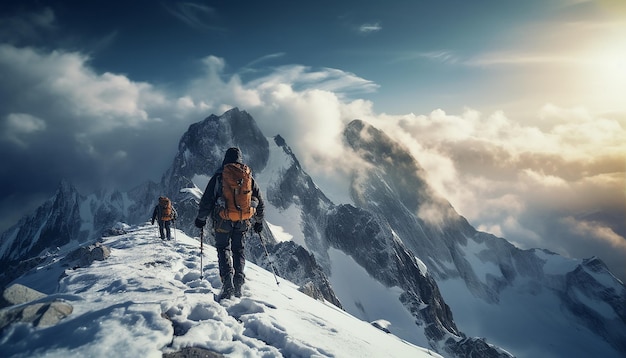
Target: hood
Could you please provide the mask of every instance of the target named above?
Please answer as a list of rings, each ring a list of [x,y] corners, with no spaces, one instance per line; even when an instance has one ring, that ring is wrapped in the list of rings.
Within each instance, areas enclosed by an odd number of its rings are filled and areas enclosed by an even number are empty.
[[[234,163],[242,163],[243,161],[242,154],[239,148],[235,147],[231,147],[226,151],[222,164],[223,167],[225,164]]]

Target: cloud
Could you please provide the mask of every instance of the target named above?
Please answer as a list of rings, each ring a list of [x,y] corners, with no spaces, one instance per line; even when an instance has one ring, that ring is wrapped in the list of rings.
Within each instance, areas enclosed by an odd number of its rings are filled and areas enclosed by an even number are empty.
[[[88,56],[78,52],[52,51],[2,44],[0,48],[0,71],[4,75],[0,86],[0,96],[4,100],[0,111],[0,149],[6,157],[6,164],[0,169],[2,202],[9,197],[29,197],[38,199],[52,194],[62,177],[68,179],[84,191],[89,191],[103,185],[113,185],[123,190],[148,179],[159,179],[173,154],[181,134],[189,124],[202,118],[206,108],[184,98],[173,97],[147,83],[133,81],[124,75],[96,72],[90,65]],[[29,203],[12,203],[17,207],[32,208]]]
[[[620,216],[621,220],[602,221],[597,224],[605,229],[617,230],[624,227],[626,174],[624,158],[626,151],[626,121],[618,115],[612,116],[593,114],[583,108],[562,108],[548,104],[538,111],[536,120],[523,123],[512,120],[501,111],[485,116],[470,108],[460,115],[450,115],[441,110],[434,111],[429,115],[384,116],[375,122],[409,147],[428,173],[432,185],[452,203],[454,207],[474,225],[507,238],[523,248],[541,247],[574,257],[588,257],[594,250],[604,253],[601,257],[615,268],[624,266],[617,258],[624,255],[621,251],[612,252],[607,248],[618,239],[608,242],[583,237],[582,231],[572,231],[566,218],[579,216],[589,211]]]
[[[278,53],[274,53],[266,55],[254,60],[247,64],[240,70],[239,71],[240,74],[248,72],[252,72],[253,73],[258,71],[258,65],[261,63],[283,57],[285,56],[285,52],[280,52]]]
[[[221,81],[220,100],[240,104],[255,116],[266,136],[281,134],[319,185],[334,200],[350,201],[339,193],[347,189],[346,172],[361,163],[343,147],[341,132],[345,123],[357,118],[370,122],[407,146],[425,169],[434,188],[451,202],[458,211],[478,227],[506,238],[523,248],[538,247],[547,248],[568,256],[587,257],[593,252],[602,253],[602,258],[617,270],[621,270],[620,253],[607,249],[609,242],[581,237],[572,240],[572,230],[566,219],[591,211],[622,214],[626,212],[623,189],[626,182],[623,157],[626,152],[626,127],[624,117],[594,114],[583,107],[563,108],[549,103],[539,108],[534,119],[522,122],[511,119],[502,110],[486,115],[469,108],[459,115],[451,115],[442,110],[436,110],[427,115],[391,115],[375,113],[371,102],[351,98],[346,93],[372,90],[371,83],[346,72],[330,69],[314,70],[304,66],[284,66],[269,75],[243,84],[236,76]],[[213,76],[218,76],[223,61],[214,60]],[[598,223],[599,227],[617,227],[614,221]]]
[[[267,136],[281,134],[320,187],[336,201],[350,202],[344,195],[348,185],[347,172],[361,164],[343,145],[341,136],[345,123],[357,118],[370,122],[407,146],[427,172],[432,186],[475,226],[506,238],[523,248],[542,247],[573,257],[587,257],[594,249],[584,251],[577,249],[590,243],[583,237],[571,238],[573,234],[565,219],[591,211],[622,214],[626,212],[623,189],[626,182],[623,155],[626,151],[626,134],[624,117],[594,114],[583,107],[563,108],[549,103],[537,110],[535,117],[522,122],[511,119],[502,110],[486,115],[469,108],[459,115],[451,115],[440,109],[425,115],[391,115],[375,113],[371,102],[360,99],[350,99],[350,93],[366,92],[375,89],[372,83],[352,74],[333,69],[314,69],[304,66],[282,66],[269,75],[244,83],[236,75],[222,80],[223,59],[207,59],[209,78],[220,80],[203,82],[209,90],[194,92],[201,97],[208,93],[217,102],[241,106],[253,115]],[[621,268],[617,255],[606,249],[608,244],[601,240],[593,240],[593,245],[603,246],[595,249],[614,268]],[[603,222],[604,227],[615,227],[615,222]]]
[[[371,123],[408,147],[427,172],[431,185],[475,226],[487,229],[512,241],[521,247],[542,247],[576,257],[597,253],[614,267],[624,255],[613,247],[619,241],[620,229],[602,219],[572,230],[571,219],[586,223],[579,215],[590,212],[625,213],[624,186],[626,181],[623,158],[626,151],[626,117],[615,114],[598,114],[583,107],[562,107],[548,103],[523,121],[515,120],[502,110],[484,114],[469,107],[459,114],[450,114],[441,109],[422,115],[392,115],[374,112],[372,102],[358,98],[378,89],[378,84],[343,70],[295,65],[270,68],[267,75],[246,82],[238,74],[226,75],[226,60],[212,55],[201,60],[201,73],[178,94],[144,82],[137,82],[124,75],[97,71],[90,65],[90,58],[81,52],[51,51],[0,44],[0,70],[7,79],[0,83],[0,96],[6,104],[0,110],[3,132],[0,148],[9,157],[1,170],[2,206],[8,207],[6,200],[30,193],[30,198],[53,192],[60,178],[68,178],[86,189],[109,183],[123,190],[148,178],[158,180],[173,158],[178,140],[189,124],[236,106],[251,113],[267,136],[282,135],[319,186],[335,200],[349,200],[340,196],[347,191],[346,166],[358,166],[359,162],[344,148],[341,136],[345,123],[358,118]],[[595,238],[586,237],[592,231]]]
[[[212,7],[193,2],[178,2],[172,5],[171,5],[166,2],[161,3],[168,12],[188,26],[200,30],[215,30],[224,31],[223,27],[217,25],[218,18],[217,11]]]
[[[369,23],[363,24],[358,28],[359,33],[368,34],[378,32],[382,30],[382,26],[377,22],[373,23]]]
[[[42,120],[29,114],[23,113],[9,113],[1,123],[0,126],[3,130],[2,139],[13,143],[21,147],[28,147],[27,138],[31,133],[32,134],[46,130],[46,123]]]

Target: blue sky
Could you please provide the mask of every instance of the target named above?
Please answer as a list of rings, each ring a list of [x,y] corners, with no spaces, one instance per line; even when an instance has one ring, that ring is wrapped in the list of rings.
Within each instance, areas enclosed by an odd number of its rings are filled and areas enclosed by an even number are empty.
[[[126,190],[148,179],[157,180],[171,163],[179,139],[190,124],[235,106],[252,114],[266,135],[282,134],[313,178],[330,189],[342,172],[337,165],[346,153],[339,136],[343,125],[354,118],[367,120],[407,146],[429,174],[431,184],[478,228],[505,237],[521,247],[545,247],[562,254],[579,258],[597,255],[626,278],[625,180],[626,126],[626,5],[620,0],[334,1],[160,1],[97,2],[40,0],[3,2],[0,7],[0,148],[7,158],[0,172],[0,231],[5,229],[53,194],[61,177],[70,180],[84,193],[107,184]]]

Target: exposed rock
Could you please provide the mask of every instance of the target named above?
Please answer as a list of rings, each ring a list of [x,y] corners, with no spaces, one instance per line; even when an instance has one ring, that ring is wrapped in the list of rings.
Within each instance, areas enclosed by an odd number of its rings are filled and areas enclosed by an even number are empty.
[[[36,327],[46,327],[55,325],[62,319],[73,313],[73,306],[64,302],[50,302],[48,303],[42,303],[30,304],[13,308],[8,308],[0,311],[0,330],[15,322],[22,322],[31,323]]]
[[[75,265],[79,267],[85,267],[90,265],[94,261],[102,261],[106,259],[110,256],[110,249],[104,245],[98,242],[97,243],[78,248],[71,253],[67,255],[66,260],[71,262],[75,262]]]
[[[65,302],[58,301],[46,302],[40,302],[28,304],[28,302],[45,299],[48,296],[40,292],[19,284],[15,284],[7,288],[3,293],[3,299],[13,305],[4,309],[0,310],[0,331],[6,327],[16,322],[32,323],[36,327],[44,327],[53,326],[73,312],[73,306]]]
[[[0,307],[4,307],[21,304],[33,301],[47,296],[40,292],[20,284],[13,284],[4,290],[2,297],[2,302],[0,303]]]
[[[467,338],[454,343],[450,342],[448,346],[450,351],[460,357],[473,358],[507,358],[512,357],[509,353],[499,348],[489,344],[482,338]]]
[[[194,347],[184,347],[181,351],[170,353],[164,353],[162,358],[219,358],[224,356],[218,353],[209,350],[204,348]]]

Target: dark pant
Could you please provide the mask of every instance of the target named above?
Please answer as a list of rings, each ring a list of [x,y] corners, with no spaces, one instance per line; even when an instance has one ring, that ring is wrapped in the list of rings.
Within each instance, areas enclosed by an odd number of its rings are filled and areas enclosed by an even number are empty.
[[[224,285],[231,286],[234,279],[235,284],[242,284],[245,276],[243,272],[245,264],[244,241],[244,236],[248,228],[248,223],[243,221],[234,222],[220,219],[215,223],[215,246],[217,250],[219,270]]]
[[[169,220],[166,221],[160,220],[158,222],[159,227],[159,231],[161,239],[165,239],[170,240],[171,238],[171,221]]]

